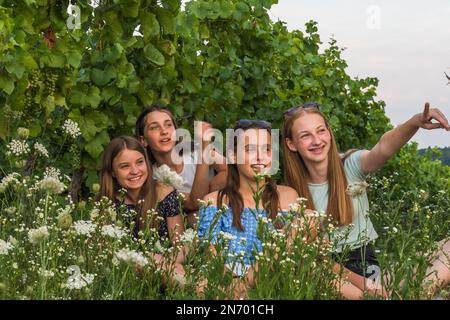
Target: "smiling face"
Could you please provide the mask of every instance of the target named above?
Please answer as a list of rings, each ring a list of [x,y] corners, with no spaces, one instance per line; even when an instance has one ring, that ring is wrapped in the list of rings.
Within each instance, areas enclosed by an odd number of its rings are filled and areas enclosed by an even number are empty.
[[[124,188],[128,191],[135,192],[139,192],[142,187],[145,183],[148,177],[148,170],[146,161],[144,156],[141,152],[134,150],[127,149],[125,148],[115,157],[112,164],[113,170],[113,177],[115,177],[120,187]]]
[[[143,135],[140,140],[145,147],[149,146],[153,153],[158,153],[162,154],[166,153],[171,152],[175,145],[175,140],[171,139],[175,136],[175,127],[171,117],[169,114],[163,111],[153,111],[146,116],[144,130]]]
[[[294,121],[291,131],[291,138],[286,138],[286,142],[289,149],[294,152],[298,152],[305,162],[306,163],[321,163],[328,160],[328,155],[331,144],[331,135],[323,117],[319,114],[315,113],[304,113]]]
[[[250,180],[254,179],[255,174],[268,172],[271,168],[272,150],[271,137],[269,133],[266,129],[247,129],[244,135],[240,135],[238,139],[242,139],[242,143],[238,143],[238,152],[237,159],[235,156],[235,161],[237,161],[237,167],[240,175]],[[239,149],[241,149],[242,154],[239,154]]]

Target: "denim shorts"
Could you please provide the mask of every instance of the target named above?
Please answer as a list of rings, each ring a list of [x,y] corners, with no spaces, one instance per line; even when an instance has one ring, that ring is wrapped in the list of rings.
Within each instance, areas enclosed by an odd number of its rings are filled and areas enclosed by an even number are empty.
[[[379,267],[379,263],[372,248],[369,246],[362,246],[362,247],[355,249],[351,251],[347,254],[340,253],[334,254],[334,257],[337,262],[341,262],[346,268],[364,277],[369,278],[374,275],[376,276],[380,269]]]

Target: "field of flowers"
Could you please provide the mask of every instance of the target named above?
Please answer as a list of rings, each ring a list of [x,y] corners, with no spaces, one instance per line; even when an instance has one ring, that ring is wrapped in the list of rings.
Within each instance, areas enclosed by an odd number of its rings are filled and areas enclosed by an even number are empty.
[[[156,252],[166,257],[174,257],[176,250],[159,241],[157,231],[150,229],[140,232],[140,239],[133,239],[125,211],[117,211],[109,200],[94,201],[94,193],[74,204],[67,191],[71,179],[59,169],[45,164],[53,158],[42,143],[29,141],[26,129],[19,129],[17,136],[7,146],[8,170],[0,173],[0,299],[231,299],[235,298],[266,299],[341,299],[335,288],[336,275],[332,272],[331,246],[322,246],[327,231],[321,231],[313,241],[307,242],[310,237],[309,230],[292,223],[285,232],[297,234],[290,241],[284,232],[271,230],[265,227],[269,221],[263,218],[258,232],[263,244],[263,252],[256,256],[259,267],[255,275],[255,286],[245,294],[239,289],[240,283],[229,273],[223,273],[227,252],[226,242],[219,242],[217,257],[208,250],[209,240],[199,240],[195,230],[189,228],[180,240],[187,255],[184,276],[174,274],[173,265],[161,269],[152,258]],[[448,289],[443,288],[436,297],[424,289],[423,281],[430,256],[435,248],[435,241],[450,236],[449,198],[445,190],[431,195],[425,190],[411,190],[399,196],[396,192],[400,189],[399,180],[394,176],[369,179],[372,202],[370,215],[379,234],[375,245],[383,273],[390,277],[383,283],[393,299],[412,299],[449,298]],[[67,121],[62,129],[68,140],[75,138],[79,133],[76,123]],[[298,203],[292,204],[289,219],[304,217],[301,198]],[[29,161],[30,157],[41,166],[45,170],[34,170]]]

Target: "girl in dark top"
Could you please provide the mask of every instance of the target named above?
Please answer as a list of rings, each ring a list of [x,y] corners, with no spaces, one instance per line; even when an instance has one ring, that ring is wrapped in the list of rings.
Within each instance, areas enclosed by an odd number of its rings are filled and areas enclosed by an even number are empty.
[[[120,189],[125,189],[126,193],[122,201],[126,205],[127,211],[132,212],[131,210],[136,211],[134,235],[137,237],[139,230],[144,230],[147,223],[152,227],[157,229],[162,240],[167,237],[175,244],[180,235],[184,232],[183,220],[179,210],[178,195],[177,191],[171,187],[164,185],[153,180],[152,175],[152,170],[149,164],[146,151],[139,142],[134,138],[125,136],[121,136],[111,140],[105,150],[103,157],[100,175],[100,191],[97,198],[106,197],[118,204],[121,202]],[[157,215],[152,215],[151,219],[147,219],[147,213],[154,208],[162,219],[157,219]]]

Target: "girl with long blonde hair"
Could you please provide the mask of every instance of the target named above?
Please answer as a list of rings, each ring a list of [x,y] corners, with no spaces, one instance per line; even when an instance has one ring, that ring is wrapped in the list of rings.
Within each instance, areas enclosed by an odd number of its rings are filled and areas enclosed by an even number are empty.
[[[369,203],[365,189],[366,185],[365,176],[380,168],[407,143],[420,127],[429,130],[442,128],[450,131],[450,125],[441,111],[426,104],[423,112],[415,115],[405,123],[385,133],[371,150],[352,150],[340,156],[332,129],[324,114],[320,112],[318,103],[309,102],[285,111],[283,127],[284,175],[288,185],[292,187],[303,197],[307,198],[307,208],[324,212],[330,221],[338,227],[332,236],[337,242],[336,254],[341,255],[343,251],[350,250],[344,266],[355,273],[350,280],[363,291],[372,284],[365,279],[370,276],[374,266],[379,266],[376,257],[369,244],[373,242],[378,236],[368,215]],[[436,253],[437,257],[430,268],[428,280],[432,281],[436,287],[450,282],[450,262],[448,258],[450,251],[450,241],[440,243],[440,251]],[[433,118],[438,123],[432,122]],[[357,274],[363,277],[353,276]]]

